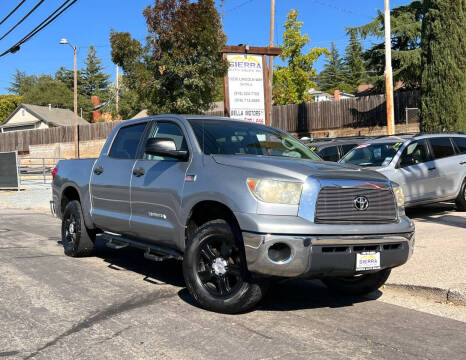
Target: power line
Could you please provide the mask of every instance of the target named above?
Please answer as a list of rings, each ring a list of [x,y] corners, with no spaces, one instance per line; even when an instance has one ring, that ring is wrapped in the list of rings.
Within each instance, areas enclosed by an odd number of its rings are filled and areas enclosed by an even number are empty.
[[[26,19],[42,4],[45,0],[40,0],[22,19],[18,22],[8,31],[1,37],[0,38],[1,41],[3,39],[10,33]]]
[[[23,5],[26,0],[23,0],[11,11],[10,12],[7,16],[0,21],[0,25],[2,25],[12,14],[16,12],[19,8],[20,7]]]
[[[355,11],[340,7],[323,1],[317,0],[310,0],[313,2],[322,6],[324,6],[337,10],[341,12],[359,16],[370,18],[372,19],[375,16],[369,16],[371,15],[355,12]]]
[[[228,9],[222,12],[225,14],[225,13],[233,11],[238,9],[248,4],[253,2],[255,0],[249,0],[245,1],[239,4],[238,5]]]
[[[19,50],[21,45],[28,41],[51,23],[71,6],[79,0],[67,0],[60,6],[51,14],[38,25],[30,32],[15,44],[7,50],[0,54],[0,58],[8,53],[14,53]]]

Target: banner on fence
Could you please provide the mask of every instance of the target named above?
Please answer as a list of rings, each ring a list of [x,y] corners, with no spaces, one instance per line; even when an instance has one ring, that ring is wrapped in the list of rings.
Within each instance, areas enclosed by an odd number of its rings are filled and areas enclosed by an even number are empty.
[[[262,56],[258,55],[238,54],[227,54],[227,61],[229,62],[228,79],[228,86],[230,113],[231,118],[246,120],[258,123],[265,124],[264,73],[262,60]]]
[[[12,152],[0,152],[0,189],[18,189],[19,187],[18,165],[17,160],[17,152],[16,151]]]

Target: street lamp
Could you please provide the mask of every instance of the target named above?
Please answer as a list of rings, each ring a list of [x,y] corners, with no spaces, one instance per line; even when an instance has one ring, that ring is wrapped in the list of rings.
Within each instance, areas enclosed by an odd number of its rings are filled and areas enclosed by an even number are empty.
[[[72,45],[66,38],[62,38],[59,43],[63,45],[68,45],[73,49],[74,59],[74,132],[75,154],[75,158],[79,158],[79,153],[78,130],[78,123],[77,96],[77,47]]]

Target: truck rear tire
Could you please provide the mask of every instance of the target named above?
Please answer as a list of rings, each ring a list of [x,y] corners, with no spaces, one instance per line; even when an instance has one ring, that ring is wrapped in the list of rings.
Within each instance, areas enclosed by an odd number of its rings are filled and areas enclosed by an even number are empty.
[[[63,213],[62,222],[62,227],[61,231],[62,235],[62,243],[64,247],[64,252],[67,256],[76,257],[83,257],[92,255],[94,251],[94,245],[96,236],[95,232],[87,228],[84,222],[81,205],[78,201],[74,200],[67,204]]]
[[[266,282],[252,279],[247,269],[245,259],[244,250],[241,240],[239,230],[222,220],[213,220],[202,225],[188,240],[183,259],[183,273],[188,290],[197,302],[205,309],[216,312],[233,314],[246,311],[258,303],[265,294],[267,286]]]
[[[464,179],[460,191],[457,198],[455,202],[456,202],[457,210],[462,211],[466,211],[466,179]]]
[[[370,293],[378,289],[383,286],[391,273],[391,269],[385,269],[374,273],[357,275],[352,277],[347,277],[323,278],[322,282],[328,287],[330,291],[345,295],[358,296]]]

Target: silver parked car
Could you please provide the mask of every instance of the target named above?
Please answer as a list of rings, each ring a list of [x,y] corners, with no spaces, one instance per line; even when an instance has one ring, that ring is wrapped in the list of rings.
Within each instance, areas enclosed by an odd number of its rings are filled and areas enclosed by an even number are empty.
[[[425,134],[390,136],[369,140],[350,151],[339,163],[346,164],[352,164],[376,170],[386,176],[392,181],[397,183],[402,187],[406,206],[411,206],[435,202],[455,200],[459,210],[466,211],[466,134],[451,134],[441,133],[439,134]]]

